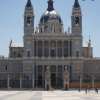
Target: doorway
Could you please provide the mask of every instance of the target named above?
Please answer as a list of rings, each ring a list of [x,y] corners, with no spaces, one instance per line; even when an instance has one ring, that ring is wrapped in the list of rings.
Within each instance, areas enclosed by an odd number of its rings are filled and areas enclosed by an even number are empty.
[[[56,88],[56,74],[55,73],[51,73],[51,86],[52,88]]]

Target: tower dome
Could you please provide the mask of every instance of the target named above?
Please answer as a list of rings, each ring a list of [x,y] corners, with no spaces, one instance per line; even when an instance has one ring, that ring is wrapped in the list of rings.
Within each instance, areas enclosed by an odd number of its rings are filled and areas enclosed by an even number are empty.
[[[63,26],[62,20],[60,16],[56,11],[53,6],[53,0],[49,0],[48,3],[48,7],[44,14],[41,16],[39,26],[40,32],[62,32],[62,28],[63,30],[62,26]]]

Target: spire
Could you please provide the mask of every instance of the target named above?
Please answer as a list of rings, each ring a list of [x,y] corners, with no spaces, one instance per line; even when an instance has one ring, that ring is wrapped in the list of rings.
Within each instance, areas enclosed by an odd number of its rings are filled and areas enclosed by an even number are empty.
[[[49,0],[48,2],[48,6],[47,10],[50,11],[54,10],[53,4],[53,0]]]
[[[26,6],[27,7],[32,7],[32,5],[31,0],[28,0]]]
[[[79,1],[77,0],[75,0],[74,7],[75,8],[79,8],[80,6]]]

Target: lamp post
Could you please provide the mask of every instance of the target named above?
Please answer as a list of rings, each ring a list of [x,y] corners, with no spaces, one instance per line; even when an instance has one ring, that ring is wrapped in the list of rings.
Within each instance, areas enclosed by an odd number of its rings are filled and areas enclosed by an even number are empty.
[[[80,73],[80,91],[82,87],[82,75]]]
[[[8,90],[10,87],[10,76],[8,72],[8,74],[7,84]]]
[[[34,45],[33,50],[33,55],[34,63],[32,67],[32,87],[34,90],[35,86],[35,71],[34,71],[36,68],[35,69],[36,65],[36,59],[35,52],[36,54],[35,50],[36,48],[35,47],[36,43],[35,45],[36,40],[34,36],[33,47]],[[37,86],[37,85],[36,84],[36,86]]]
[[[93,74],[92,76],[92,88],[94,89],[95,88],[94,83],[95,85],[95,78]]]

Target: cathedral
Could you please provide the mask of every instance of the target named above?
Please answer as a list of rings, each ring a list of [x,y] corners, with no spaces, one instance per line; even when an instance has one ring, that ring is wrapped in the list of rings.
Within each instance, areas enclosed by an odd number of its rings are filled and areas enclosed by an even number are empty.
[[[81,88],[79,89],[88,87],[91,88],[96,88],[94,87],[100,88],[100,59],[98,58],[93,57],[93,48],[91,45],[91,40],[88,41],[88,45],[84,47],[83,44],[82,22],[82,14],[81,7],[78,0],[74,0],[74,3],[72,8],[71,23],[71,32],[70,29],[66,33],[64,30],[63,22],[60,15],[57,13],[55,9],[53,4],[54,0],[48,0],[48,5],[46,10],[42,15],[40,19],[39,24],[37,28],[34,28],[34,21],[35,19],[34,8],[31,2],[31,0],[27,0],[24,13],[24,27],[23,42],[24,46],[14,46],[12,41],[10,42],[9,47],[9,55],[7,58],[3,57],[0,57],[0,89],[30,89],[37,90],[35,89],[44,90],[60,89]]]

